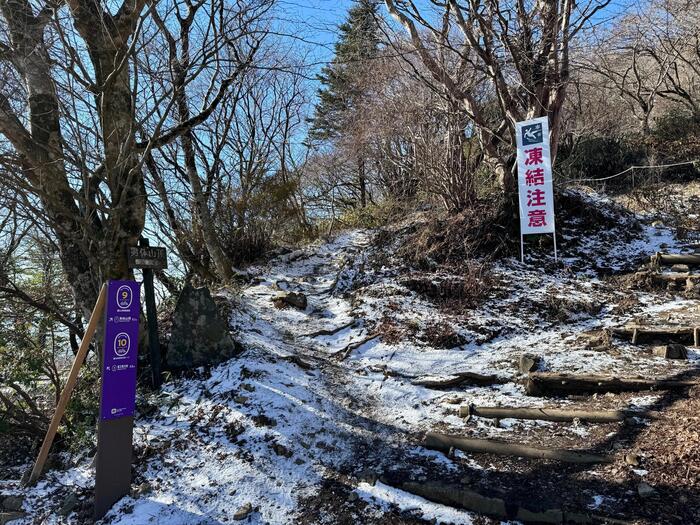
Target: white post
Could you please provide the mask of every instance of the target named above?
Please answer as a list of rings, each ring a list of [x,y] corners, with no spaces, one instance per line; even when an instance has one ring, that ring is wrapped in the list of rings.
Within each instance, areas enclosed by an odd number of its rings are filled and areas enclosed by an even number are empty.
[[[556,232],[553,233],[554,245],[554,252],[555,262],[558,262],[557,247]]]
[[[521,263],[524,263],[524,237],[522,233],[521,232],[520,238],[521,256]]]

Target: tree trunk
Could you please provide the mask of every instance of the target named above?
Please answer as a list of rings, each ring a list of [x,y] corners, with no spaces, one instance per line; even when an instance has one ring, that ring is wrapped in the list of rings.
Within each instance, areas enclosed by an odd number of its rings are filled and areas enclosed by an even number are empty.
[[[30,183],[40,198],[51,227],[56,235],[61,263],[73,291],[76,303],[85,317],[89,316],[98,294],[100,276],[93,266],[95,259],[85,240],[99,236],[99,232],[90,229],[94,223],[88,208],[85,217],[81,221],[81,211],[75,202],[65,169],[59,114],[59,104],[50,70],[50,60],[44,44],[43,34],[45,22],[34,16],[31,6],[26,0],[12,0],[0,4],[0,8],[7,23],[15,53],[15,59],[23,76],[28,96],[30,129],[28,135],[9,133],[3,125],[2,130],[26,161],[25,171]],[[9,106],[1,108],[12,114]]]
[[[363,156],[358,156],[358,178],[360,193],[360,206],[364,209],[367,205],[367,190],[366,171],[366,167],[365,160]]]

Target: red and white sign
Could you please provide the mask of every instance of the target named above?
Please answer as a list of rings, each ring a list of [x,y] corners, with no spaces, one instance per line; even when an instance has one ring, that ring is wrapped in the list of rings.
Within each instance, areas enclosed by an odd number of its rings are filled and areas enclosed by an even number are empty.
[[[516,123],[516,130],[519,200],[521,235],[551,233],[555,233],[554,201],[548,123],[547,116],[535,119]]]

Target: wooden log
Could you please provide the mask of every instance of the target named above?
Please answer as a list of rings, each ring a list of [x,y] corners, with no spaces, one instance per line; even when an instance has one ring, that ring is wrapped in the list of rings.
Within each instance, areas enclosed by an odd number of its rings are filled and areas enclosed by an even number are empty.
[[[493,375],[486,375],[470,372],[459,372],[447,378],[441,379],[419,378],[411,382],[413,385],[422,386],[432,389],[440,390],[468,384],[480,386],[488,386],[496,384],[505,384],[509,382],[509,379]]]
[[[427,433],[423,441],[425,447],[447,453],[453,448],[468,452],[492,454],[523,457],[537,459],[549,459],[569,463],[586,464],[609,463],[614,460],[610,457],[563,449],[541,448],[520,444],[503,442],[485,439],[466,438],[458,436],[434,433]]]
[[[651,257],[652,264],[655,264],[671,266],[675,264],[700,265],[700,254],[666,254],[658,253]]]
[[[588,393],[596,393],[634,391],[659,390],[685,388],[700,385],[697,381],[689,381],[669,379],[621,378],[611,376],[589,375],[574,375],[549,372],[536,372],[529,374],[526,383],[526,393],[532,396],[555,395],[564,395]]]
[[[492,419],[503,419],[507,418],[561,422],[570,422],[576,420],[594,423],[610,423],[622,421],[632,417],[651,417],[651,413],[647,412],[628,410],[591,410],[569,409],[522,407],[478,407],[470,405],[460,407],[459,416],[468,418],[474,416]]]
[[[585,512],[576,512],[553,508],[538,510],[529,509],[516,502],[492,496],[488,496],[456,484],[449,484],[438,481],[430,481],[424,482],[408,481],[392,483],[382,476],[381,481],[391,486],[437,503],[466,510],[500,519],[528,523],[563,524],[563,523],[584,524],[605,523],[619,525],[627,525],[627,522],[608,518]]]
[[[98,324],[101,319],[106,299],[106,284],[102,284],[98,297],[74,360],[70,371],[42,445],[26,485],[32,485],[37,481],[41,474],[50,449],[78,378],[79,371],[88,352],[90,343],[97,329]]]
[[[665,283],[671,282],[678,283],[683,283],[691,286],[700,282],[700,274],[696,273],[690,273],[672,272],[670,273],[652,273],[651,276],[653,280]]]
[[[673,342],[685,344],[691,344],[696,327],[690,326],[649,326],[630,325],[626,326],[613,328],[610,331],[613,336],[623,339],[629,340],[634,344],[648,342],[656,340],[663,342]]]

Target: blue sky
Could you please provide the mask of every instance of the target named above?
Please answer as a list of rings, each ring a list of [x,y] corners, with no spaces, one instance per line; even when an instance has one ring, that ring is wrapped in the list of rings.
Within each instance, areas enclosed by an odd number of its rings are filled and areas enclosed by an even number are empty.
[[[278,4],[278,14],[288,27],[292,27],[295,35],[303,39],[307,44],[306,49],[313,49],[314,61],[327,62],[333,58],[333,45],[337,37],[337,26],[345,20],[348,10],[353,4],[353,0],[281,0]],[[638,6],[645,0],[611,0],[610,4],[596,16],[596,22],[603,24],[631,7]],[[381,14],[386,14],[385,6],[380,6]],[[312,44],[320,44],[316,47]],[[583,1],[582,5],[588,3]],[[420,0],[416,3],[421,4]]]

